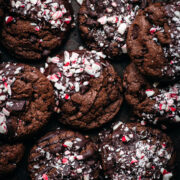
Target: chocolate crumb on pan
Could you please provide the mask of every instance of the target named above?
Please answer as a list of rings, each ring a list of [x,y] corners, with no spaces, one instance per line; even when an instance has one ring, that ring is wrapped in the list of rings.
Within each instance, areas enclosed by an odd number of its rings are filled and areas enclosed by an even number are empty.
[[[163,129],[169,129],[174,128],[174,126],[180,125],[180,85],[178,82],[173,84],[167,85],[165,87],[157,84],[157,83],[152,84],[147,81],[140,73],[136,67],[132,62],[126,69],[124,73],[123,85],[125,92],[125,98],[128,103],[132,106],[134,114],[138,116],[140,118],[141,122],[143,125],[147,123],[149,124],[149,123],[153,125],[159,126]]]
[[[17,0],[10,0],[9,10],[5,17],[2,29],[2,36],[1,41],[4,46],[17,58],[21,59],[25,59],[37,61],[47,56],[55,49],[61,45],[63,40],[66,38],[71,28],[73,20],[73,14],[71,5],[68,1],[64,0],[25,0],[21,1]]]
[[[41,180],[46,180],[50,179],[57,180],[62,180],[66,179],[70,180],[74,179],[80,179],[89,180],[98,179],[100,170],[100,164],[98,152],[98,147],[86,137],[76,132],[65,130],[58,130],[49,133],[40,139],[30,152],[28,169],[32,180],[38,179]]]
[[[165,134],[158,130],[143,126],[137,123],[126,123],[118,122],[113,125],[111,133],[106,134],[106,131],[104,135],[106,138],[102,143],[99,150],[101,154],[102,162],[102,166],[105,175],[105,179],[122,180],[146,180],[144,179],[153,180],[161,179],[166,180],[170,180],[174,175],[176,155],[171,139]]]
[[[53,57],[49,57],[45,66],[45,71],[43,68],[41,69],[47,77],[53,84],[56,98],[56,106],[54,110],[59,113],[58,118],[61,123],[68,125],[77,129],[90,129],[97,128],[110,121],[118,112],[121,106],[123,100],[122,91],[122,85],[120,77],[118,76],[113,67],[110,63],[104,59],[107,57],[100,52],[92,51],[80,50],[78,51],[66,51],[62,54]]]
[[[11,63],[7,63],[5,62],[0,64],[0,137],[4,138],[15,139],[20,139],[30,137],[35,133],[47,123],[53,110],[54,104],[54,97],[53,88],[51,84],[44,75],[39,72],[36,68],[21,64]]]
[[[159,81],[170,81],[179,78],[180,74],[180,1],[175,1],[170,3],[158,3],[152,4],[144,10],[140,10],[133,23],[130,27],[128,33],[127,42],[128,52],[132,60],[136,65],[142,74],[149,77]]]

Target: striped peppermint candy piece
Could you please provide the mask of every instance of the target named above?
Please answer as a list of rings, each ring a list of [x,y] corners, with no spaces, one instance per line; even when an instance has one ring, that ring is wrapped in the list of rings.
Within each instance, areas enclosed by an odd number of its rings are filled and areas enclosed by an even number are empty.
[[[10,16],[6,16],[5,20],[6,24],[8,24],[12,22],[13,20],[14,22],[14,17]]]
[[[148,97],[150,97],[154,95],[155,94],[154,90],[149,89],[148,88],[145,92]]]
[[[52,19],[55,20],[56,20],[62,17],[63,15],[62,11],[57,11],[52,15]]]
[[[64,21],[66,24],[70,24],[71,20],[72,22],[72,17],[70,15],[67,19],[66,17]]]

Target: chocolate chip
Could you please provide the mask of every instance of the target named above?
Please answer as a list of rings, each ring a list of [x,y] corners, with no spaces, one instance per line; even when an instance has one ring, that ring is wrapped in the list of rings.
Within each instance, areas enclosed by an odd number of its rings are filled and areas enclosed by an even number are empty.
[[[6,106],[6,108],[10,111],[23,111],[25,107],[26,103],[26,101],[24,100],[12,100],[14,99],[7,101]]]

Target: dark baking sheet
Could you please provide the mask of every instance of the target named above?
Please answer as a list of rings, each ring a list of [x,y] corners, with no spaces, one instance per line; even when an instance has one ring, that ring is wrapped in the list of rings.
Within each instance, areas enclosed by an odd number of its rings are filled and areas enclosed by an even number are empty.
[[[27,162],[29,151],[37,139],[46,133],[54,129],[57,127],[65,128],[65,127],[57,122],[53,116],[49,123],[45,128],[43,128],[41,133],[29,140],[24,142],[26,149],[25,155],[23,159],[17,168],[15,172],[8,177],[0,178],[0,179],[7,180],[28,180],[30,179],[28,174],[27,167]],[[54,53],[61,52],[64,50],[74,50],[79,48],[79,46],[85,46],[82,41],[79,35],[77,23],[76,22],[76,26],[72,31],[68,39],[60,49]],[[177,172],[176,180],[180,180],[180,132],[177,128],[167,133],[172,139],[175,145],[175,148],[177,152],[177,168],[176,172]],[[114,67],[120,76],[122,77],[123,71],[124,68],[128,65],[130,61],[128,57],[129,56],[123,56],[118,58],[120,59],[115,59],[112,63]],[[124,122],[130,121],[128,120],[131,115],[130,109],[126,103],[127,102],[124,102],[120,111],[113,121],[120,120]],[[5,49],[0,46],[0,50],[2,51],[3,60],[6,61],[11,61],[18,62],[16,59],[9,55]],[[83,133],[87,135],[87,134],[94,139],[96,138],[97,134],[100,129],[97,130],[88,132],[81,132]],[[79,5],[77,4],[76,0],[72,0],[72,3],[73,7],[76,17],[79,9]],[[29,63],[25,61],[22,62],[38,67],[44,65],[45,61],[38,62],[34,63]],[[106,127],[110,126],[111,123],[109,123],[104,126]]]

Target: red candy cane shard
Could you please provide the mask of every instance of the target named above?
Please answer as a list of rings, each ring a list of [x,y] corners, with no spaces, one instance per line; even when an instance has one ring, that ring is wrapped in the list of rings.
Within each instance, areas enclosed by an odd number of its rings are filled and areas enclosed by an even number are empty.
[[[6,24],[8,24],[14,20],[15,19],[11,16],[7,16],[5,19]]]

